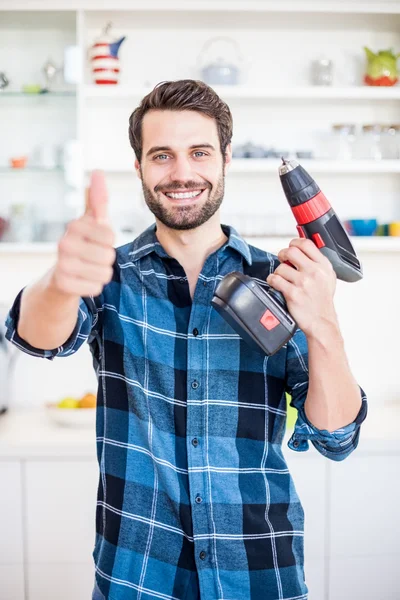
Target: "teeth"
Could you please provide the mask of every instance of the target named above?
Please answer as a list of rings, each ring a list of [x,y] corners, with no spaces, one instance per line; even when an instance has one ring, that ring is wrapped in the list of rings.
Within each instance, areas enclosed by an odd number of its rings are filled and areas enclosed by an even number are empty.
[[[201,190],[199,190],[192,192],[172,193],[166,193],[167,196],[174,199],[183,199],[192,198],[197,196],[201,194]]]

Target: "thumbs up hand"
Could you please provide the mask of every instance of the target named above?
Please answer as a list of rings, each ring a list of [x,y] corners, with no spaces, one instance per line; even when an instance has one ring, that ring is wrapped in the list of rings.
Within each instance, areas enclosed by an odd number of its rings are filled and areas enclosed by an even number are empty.
[[[91,177],[90,187],[87,191],[85,215],[69,223],[66,232],[58,245],[58,251],[57,260],[52,273],[51,283],[58,291],[70,296],[97,296],[102,292],[104,285],[110,282],[113,274],[112,266],[115,259],[115,252],[114,245],[115,237],[108,219],[108,197],[104,174],[99,171],[94,171]]]

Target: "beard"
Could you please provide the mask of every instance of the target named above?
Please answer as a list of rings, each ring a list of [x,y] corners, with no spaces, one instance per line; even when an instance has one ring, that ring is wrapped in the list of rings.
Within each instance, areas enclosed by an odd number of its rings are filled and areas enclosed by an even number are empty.
[[[204,224],[214,215],[221,205],[224,196],[225,178],[224,169],[214,188],[210,182],[202,182],[188,181],[184,184],[181,182],[172,182],[164,186],[160,184],[154,188],[154,194],[142,179],[142,187],[145,201],[149,209],[157,219],[167,227],[176,230],[185,230],[194,229]],[[208,194],[206,199],[199,207],[196,204],[184,206],[173,206],[169,207],[160,199],[161,191],[165,192],[199,188],[204,189],[204,194]]]

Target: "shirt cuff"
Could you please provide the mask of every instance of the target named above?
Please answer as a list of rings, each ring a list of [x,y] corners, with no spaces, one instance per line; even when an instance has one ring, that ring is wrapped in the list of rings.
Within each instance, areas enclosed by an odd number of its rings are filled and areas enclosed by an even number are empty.
[[[86,304],[82,298],[78,309],[77,322],[72,333],[66,342],[60,347],[50,350],[39,349],[32,346],[18,335],[17,329],[19,320],[21,298],[24,287],[18,294],[9,312],[5,322],[6,329],[5,336],[8,340],[21,350],[26,353],[36,357],[45,358],[51,360],[58,356],[67,356],[74,353],[87,338],[90,332],[92,320]]]
[[[343,460],[357,447],[360,433],[360,426],[367,416],[368,406],[367,399],[364,391],[360,388],[362,402],[361,407],[354,421],[348,425],[332,432],[316,428],[308,419],[305,413],[304,406],[299,410],[297,419],[293,433],[288,442],[288,447],[293,450],[299,452],[303,452],[309,450],[309,440],[313,444],[320,453],[334,460]]]

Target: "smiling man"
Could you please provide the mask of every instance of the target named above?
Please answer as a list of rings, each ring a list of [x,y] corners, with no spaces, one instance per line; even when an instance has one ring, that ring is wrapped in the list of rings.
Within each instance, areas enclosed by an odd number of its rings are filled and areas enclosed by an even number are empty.
[[[343,460],[357,447],[361,424],[368,412],[365,396],[350,372],[333,304],[336,278],[329,262],[309,240],[294,240],[277,257],[248,245],[232,228],[221,224],[219,210],[224,194],[224,178],[231,161],[232,118],[228,106],[203,82],[184,80],[159,84],[130,116],[129,133],[146,202],[156,222],[132,242],[113,251],[114,238],[107,216],[107,194],[102,174],[93,174],[86,214],[70,224],[59,246],[56,265],[39,281],[25,288],[16,299],[7,319],[7,338],[32,355],[50,358],[72,354],[88,340],[98,378],[97,447],[100,470],[94,555],[96,572],[93,600],[305,600],[308,596],[303,560],[304,513],[282,453],[286,419],[286,391],[299,415],[288,447],[305,452],[311,443],[328,459]],[[234,270],[265,280],[285,295],[289,309],[299,326],[293,338],[271,358],[247,346],[210,305],[218,281]],[[288,259],[297,269],[284,264]]]

